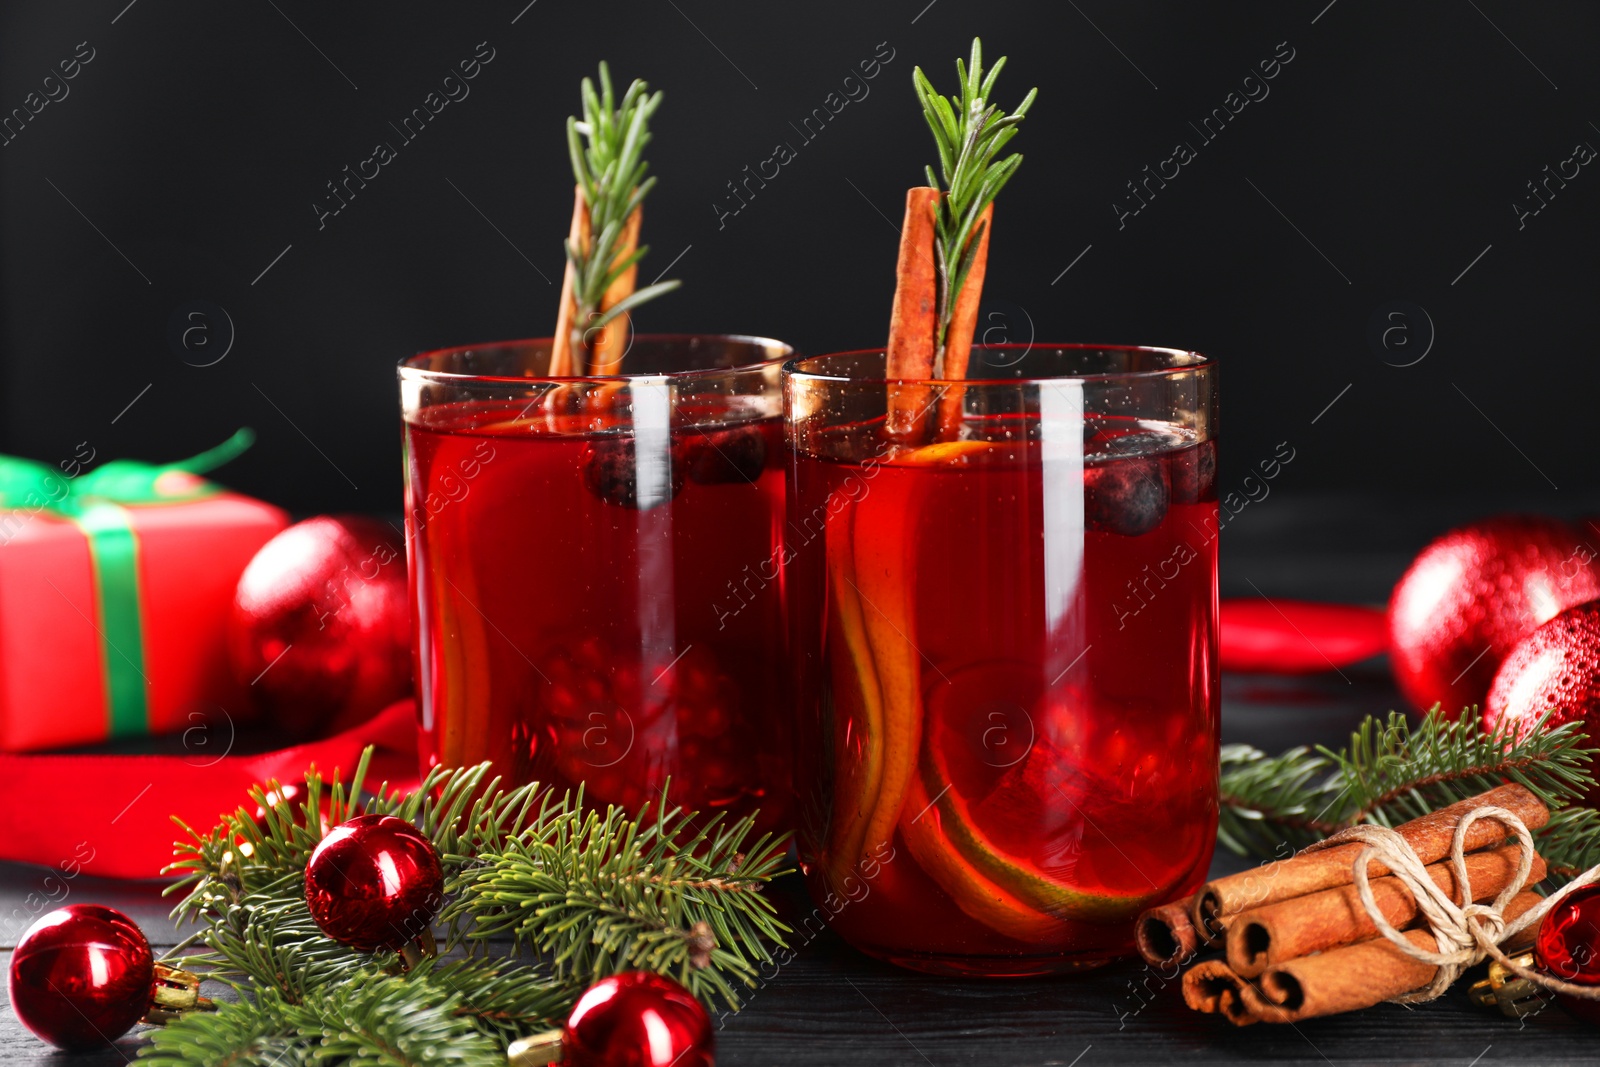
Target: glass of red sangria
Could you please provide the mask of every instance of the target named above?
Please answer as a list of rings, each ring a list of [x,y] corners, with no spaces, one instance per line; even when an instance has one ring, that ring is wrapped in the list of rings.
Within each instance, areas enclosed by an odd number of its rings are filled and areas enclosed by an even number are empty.
[[[632,340],[624,376],[549,377],[550,341],[532,340],[453,348],[419,355],[400,364],[406,475],[406,524],[416,631],[416,672],[424,768],[490,762],[511,784],[537,780],[560,789],[583,785],[588,803],[641,809],[670,782],[669,803],[741,817],[759,808],[763,829],[787,825],[791,764],[784,703],[785,649],[780,566],[785,484],[779,373],[788,345],[749,336],[638,336]]]
[[[882,350],[794,360],[785,366],[784,406],[791,459],[785,576],[796,684],[796,782],[801,861],[813,896],[843,938],[871,955],[918,970],[969,975],[1028,975],[1088,968],[1131,953],[1138,912],[1191,893],[1206,877],[1218,818],[1217,518],[1215,365],[1197,353],[1155,348],[1037,345],[974,347],[968,380],[887,381]]]

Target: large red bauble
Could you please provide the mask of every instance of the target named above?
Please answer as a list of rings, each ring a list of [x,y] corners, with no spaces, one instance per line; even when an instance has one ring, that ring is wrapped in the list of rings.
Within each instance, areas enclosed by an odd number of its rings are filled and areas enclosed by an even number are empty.
[[[584,993],[570,1014],[564,1037],[562,1067],[714,1067],[714,1034],[709,1016],[693,995],[675,981],[653,973],[631,972],[599,980]]]
[[[357,724],[411,692],[411,631],[405,552],[397,533],[385,523],[356,515],[309,518],[281,532],[260,549],[239,580],[229,631],[229,653],[236,678],[251,688],[271,725],[290,740],[324,736]]]
[[[1548,722],[1551,727],[1578,721],[1592,744],[1600,743],[1600,600],[1569,608],[1533,631],[1514,648],[1497,672],[1489,693],[1484,724],[1491,728],[1505,721],[1519,726],[1518,735],[1525,734],[1545,711],[1555,709]],[[1586,802],[1600,804],[1600,786],[1592,787]]]
[[[1476,522],[1449,532],[1427,545],[1396,586],[1389,605],[1390,660],[1397,685],[1413,707],[1425,711],[1437,703],[1452,718],[1469,705],[1482,705],[1499,664],[1521,638],[1566,608],[1600,596],[1600,569],[1579,528],[1558,519],[1534,516],[1506,516]]]
[[[331,830],[312,853],[306,869],[306,897],[312,916],[320,928],[332,939],[363,951],[385,948],[399,950],[425,934],[443,901],[443,883],[441,866],[433,844],[411,824],[393,816],[370,814],[356,817]]]
[[[41,916],[23,935],[11,956],[9,987],[11,1004],[20,1021],[38,1037],[63,1049],[78,1050],[109,1045],[128,1031],[151,1007],[154,978],[153,956],[146,937],[127,916],[106,906],[70,905]]]
[[[1535,961],[1541,971],[1556,978],[1577,985],[1600,986],[1600,885],[1590,885],[1576,890],[1561,900],[1541,921],[1534,949]],[[1557,999],[1571,1014],[1592,1023],[1600,1023],[1600,1002],[1559,993]]]

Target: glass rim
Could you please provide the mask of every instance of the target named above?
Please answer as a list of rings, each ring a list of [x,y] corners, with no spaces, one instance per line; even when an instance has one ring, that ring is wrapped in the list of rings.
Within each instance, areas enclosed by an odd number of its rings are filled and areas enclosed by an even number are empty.
[[[855,376],[824,373],[803,369],[802,364],[849,357],[874,356],[886,353],[885,347],[860,349],[809,356],[795,356],[785,361],[782,370],[784,379],[864,385],[912,384],[934,386],[1002,386],[1011,387],[1077,381],[1109,382],[1147,380],[1198,372],[1215,372],[1216,360],[1198,351],[1160,346],[1083,343],[1047,343],[1030,342],[972,346],[974,351],[1085,350],[1101,352],[1139,352],[1156,353],[1193,360],[1187,364],[1142,371],[1124,371],[1003,378],[973,377],[955,379],[931,378],[892,378],[885,376]]]
[[[676,381],[695,380],[758,370],[798,359],[794,346],[780,340],[756,335],[684,333],[635,334],[634,342],[710,341],[732,342],[782,350],[782,354],[758,361],[725,367],[698,368],[675,371],[631,374],[554,376],[550,375],[487,375],[435,370],[415,365],[419,361],[470,351],[554,343],[554,337],[519,338],[451,346],[417,352],[398,361],[396,367],[399,379],[458,385],[477,383],[522,385],[567,384],[578,382]]]

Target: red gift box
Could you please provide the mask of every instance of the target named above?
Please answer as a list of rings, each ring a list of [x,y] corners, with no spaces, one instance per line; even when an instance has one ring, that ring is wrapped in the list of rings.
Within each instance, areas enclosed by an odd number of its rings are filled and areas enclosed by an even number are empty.
[[[280,509],[215,487],[195,476],[247,448],[251,437],[244,431],[218,449],[182,463],[160,467],[117,460],[73,479],[24,460],[0,457],[0,551],[0,751],[26,751],[92,743],[110,738],[181,731],[226,718],[238,723],[249,714],[245,690],[228,668],[224,631],[238,579],[256,551],[289,522]],[[203,732],[195,736],[215,750],[196,755],[219,756],[223,746]]]

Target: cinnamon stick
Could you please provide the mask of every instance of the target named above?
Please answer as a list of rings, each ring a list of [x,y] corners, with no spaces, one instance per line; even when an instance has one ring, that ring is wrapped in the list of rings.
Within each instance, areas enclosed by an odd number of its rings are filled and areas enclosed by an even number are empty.
[[[972,261],[961,290],[955,301],[945,336],[942,366],[938,370],[938,377],[949,382],[966,378],[985,278],[994,205],[991,201],[979,217],[976,236],[972,238],[974,250]],[[963,387],[952,386],[939,398],[940,439],[951,440],[957,437],[963,418]]]
[[[1254,978],[1271,965],[1342,945],[1378,937],[1378,931],[1352,884],[1252,909],[1234,916],[1226,934],[1226,957],[1232,970],[1243,978]],[[1467,854],[1464,859],[1474,902],[1494,899],[1516,876],[1521,856],[1520,847],[1514,845]],[[1394,928],[1403,929],[1420,914],[1415,896],[1398,878],[1391,876],[1371,880],[1370,889],[1382,915]],[[1459,888],[1448,860],[1427,866],[1432,881],[1451,899],[1459,902]],[[1526,884],[1536,884],[1545,878],[1546,862],[1536,854]]]
[[[1408,956],[1384,937],[1277,964],[1265,971],[1257,984],[1243,984],[1244,1012],[1253,1021],[1283,1023],[1362,1009],[1427,986],[1435,978],[1436,968]],[[1539,904],[1543,898],[1528,890],[1513,898],[1503,912],[1508,924]],[[1432,932],[1423,927],[1405,932],[1406,941],[1426,951],[1438,951],[1438,943]],[[1509,954],[1532,943],[1537,928],[1530,928],[1501,948]]]
[[[1365,845],[1353,842],[1303,851],[1292,858],[1215,880],[1197,892],[1191,918],[1201,939],[1215,944],[1224,935],[1223,919],[1249,909],[1352,883],[1352,864]],[[1548,822],[1549,810],[1531,791],[1518,784],[1509,784],[1454,804],[1395,828],[1426,865],[1438,861],[1449,852],[1457,823],[1465,814],[1485,805],[1503,807],[1519,817],[1532,830]],[[1511,834],[1498,820],[1485,818],[1471,825],[1464,846],[1470,852],[1501,842]],[[1382,863],[1373,862],[1368,873],[1374,879],[1390,872]]]
[[[579,366],[579,354],[573,351],[572,343],[573,321],[577,314],[575,269],[569,257],[565,268],[557,321],[546,375],[553,377],[575,376],[584,373],[585,368]],[[568,241],[572,249],[585,249],[590,241],[590,223],[588,210],[581,186],[575,186],[575,200]]]
[[[1192,957],[1200,945],[1199,935],[1194,928],[1189,914],[1194,898],[1190,896],[1146,911],[1139,916],[1135,929],[1135,942],[1142,958],[1152,966],[1163,967],[1182,964]]]
[[[629,315],[625,311],[592,335],[585,334],[585,344],[592,347],[589,375],[619,375],[623,358],[627,351],[630,330]],[[636,285],[637,263],[627,268],[607,289],[601,301],[600,311],[605,312],[633,293]],[[642,205],[635,208],[626,221],[612,265],[623,261],[637,249],[642,219]]]
[[[1236,1025],[1243,1026],[1260,1021],[1254,1002],[1249,999],[1248,983],[1229,968],[1225,961],[1214,959],[1198,963],[1185,972],[1182,981],[1182,991],[1186,1004],[1194,1011],[1223,1014]]]
[[[937,273],[935,259],[935,215],[941,194],[937,188],[916,186],[908,190],[896,270],[896,285],[886,357],[885,378],[922,380],[933,376],[937,315]],[[890,384],[888,395],[887,430],[894,437],[911,437],[917,432],[925,405],[923,388]]]

